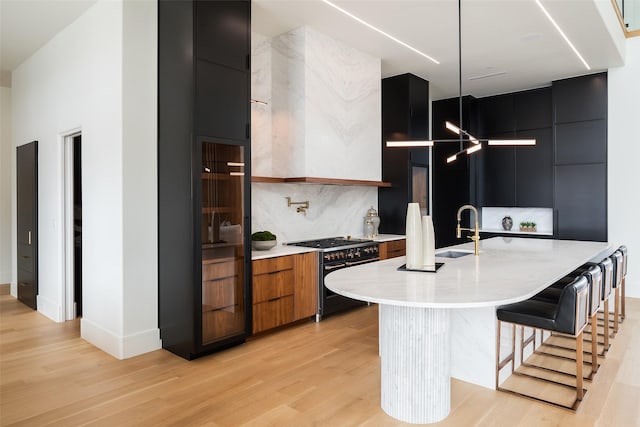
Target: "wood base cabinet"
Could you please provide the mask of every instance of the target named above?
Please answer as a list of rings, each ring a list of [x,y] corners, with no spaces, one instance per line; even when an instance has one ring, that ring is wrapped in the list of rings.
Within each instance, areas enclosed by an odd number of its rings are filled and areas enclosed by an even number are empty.
[[[406,254],[406,242],[405,238],[400,240],[397,240],[385,242],[381,242],[379,245],[379,254],[380,260],[403,256],[407,255]]]
[[[253,261],[253,310],[253,332],[257,333],[315,315],[317,307],[317,253],[300,254],[270,258]]]

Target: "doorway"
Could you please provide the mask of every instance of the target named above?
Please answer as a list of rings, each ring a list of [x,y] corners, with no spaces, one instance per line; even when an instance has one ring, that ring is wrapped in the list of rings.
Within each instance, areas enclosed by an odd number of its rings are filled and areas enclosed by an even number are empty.
[[[20,301],[33,309],[37,309],[38,279],[38,141],[33,142],[17,147],[17,252],[17,277],[18,285],[17,294]]]
[[[82,296],[83,292],[82,281],[82,143],[82,136],[78,131],[64,137],[64,196],[65,250],[65,303],[66,307],[64,319],[69,320],[82,316]]]

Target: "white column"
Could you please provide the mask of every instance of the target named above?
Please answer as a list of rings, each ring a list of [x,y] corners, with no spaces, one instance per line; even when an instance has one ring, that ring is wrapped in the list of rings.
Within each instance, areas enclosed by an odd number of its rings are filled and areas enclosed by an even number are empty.
[[[406,307],[380,304],[379,308],[380,312],[381,354],[381,407],[389,415],[404,422],[415,423],[433,423],[443,419],[450,413],[450,314],[448,309],[437,309]]]

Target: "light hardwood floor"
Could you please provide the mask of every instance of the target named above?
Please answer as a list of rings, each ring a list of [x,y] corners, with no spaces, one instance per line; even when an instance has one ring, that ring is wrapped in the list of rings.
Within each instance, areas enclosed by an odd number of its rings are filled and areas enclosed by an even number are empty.
[[[329,318],[318,324],[307,322],[252,340],[241,346],[190,362],[162,350],[121,361],[115,359],[79,338],[79,322],[54,323],[8,296],[0,296],[0,425],[59,426],[93,425],[116,426],[197,426],[267,426],[395,426],[408,425],[388,417],[380,408],[380,384],[376,305]],[[626,319],[610,350],[577,413],[573,413],[529,400],[453,380],[451,415],[433,426],[640,426],[640,299],[628,299]]]

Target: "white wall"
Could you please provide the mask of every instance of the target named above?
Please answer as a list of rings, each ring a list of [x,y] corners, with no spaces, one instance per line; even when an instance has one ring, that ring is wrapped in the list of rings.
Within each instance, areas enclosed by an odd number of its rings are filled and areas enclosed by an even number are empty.
[[[640,158],[640,147],[637,127],[640,109],[640,36],[627,39],[625,66],[609,70],[608,77],[608,227],[609,241],[615,245],[625,244],[629,251],[628,275],[626,281],[626,296],[640,298],[640,231],[637,226],[640,209],[640,200],[637,195],[637,165]]]
[[[14,149],[11,142],[11,88],[2,86],[0,88],[0,284],[11,283],[13,278],[12,271],[13,248],[12,241],[12,205],[11,201],[12,175],[12,154]]]
[[[62,135],[72,129],[82,129],[83,234],[83,318],[81,324],[81,336],[114,356],[121,358],[158,348],[156,254],[155,222],[157,215],[155,200],[155,129],[156,125],[155,104],[155,59],[157,44],[155,36],[156,3],[152,1],[132,2],[101,0],[16,69],[13,74],[13,113],[14,145],[20,145],[33,140],[39,140],[39,281],[38,310],[53,320],[63,321],[64,288],[63,281]],[[132,31],[137,24],[140,32]]]

